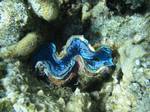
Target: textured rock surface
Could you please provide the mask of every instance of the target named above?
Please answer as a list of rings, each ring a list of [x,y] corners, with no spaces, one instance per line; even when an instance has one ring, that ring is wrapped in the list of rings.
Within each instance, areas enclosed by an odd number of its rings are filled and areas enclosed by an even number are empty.
[[[35,92],[39,90],[38,88],[40,88],[42,89],[39,82],[38,81],[39,85],[36,84],[36,82],[37,80],[32,79],[33,77],[29,75],[27,71],[25,72],[23,68],[24,68],[19,61],[15,61],[11,62],[8,60],[7,60],[9,63],[6,68],[7,68],[7,77],[1,79],[5,90],[5,97],[1,98],[1,103],[0,101],[1,109],[1,110],[5,110],[6,106],[10,107],[7,110],[8,112],[14,110],[17,112],[21,112],[19,111],[26,112],[42,112],[54,110],[52,111],[56,112],[60,112],[61,105],[53,100],[55,99],[50,96],[44,95],[40,95]],[[31,88],[28,88],[32,85],[34,87],[36,87],[37,90],[36,91],[35,90]],[[31,84],[33,83],[36,85]],[[30,92],[33,91],[35,91],[34,92]],[[32,82],[33,80],[34,82]]]
[[[58,8],[57,1],[55,0],[28,0],[28,1],[31,5],[32,8],[37,15],[42,18],[48,21],[50,21],[56,19],[58,16]]]
[[[15,43],[19,40],[21,35],[22,35],[23,31],[23,28],[27,25],[29,16],[27,9],[25,5],[26,4],[22,4],[24,3],[20,1],[19,2],[6,0],[5,1],[1,1],[0,4],[0,46],[4,46],[9,45]]]
[[[69,112],[86,112],[84,111],[89,112],[93,111],[92,110],[92,104],[93,106],[92,102],[93,103],[90,96],[88,95],[90,94],[85,93],[81,93],[79,89],[77,88],[73,95],[71,96],[70,100],[67,104],[66,107],[66,111]]]
[[[92,27],[91,28],[95,33],[99,32],[104,39],[103,43],[109,43],[109,41],[112,41],[115,47],[117,48],[119,55],[118,61],[117,68],[120,68],[120,72],[114,73],[113,78],[113,82],[111,95],[108,97],[109,92],[105,91],[106,96],[103,98],[106,99],[102,102],[105,104],[105,109],[102,110],[104,111],[108,111],[119,112],[123,111],[126,112],[130,111],[135,112],[145,112],[149,111],[149,107],[148,102],[150,102],[150,95],[149,91],[150,79],[149,81],[150,75],[149,68],[146,63],[149,63],[149,53],[148,53],[150,50],[148,45],[150,41],[149,32],[149,28],[150,24],[149,22],[150,18],[149,17],[149,13],[144,15],[145,16],[138,14],[134,14],[130,16],[120,17],[122,16],[113,16],[109,17],[110,15],[107,8],[103,4],[101,1],[98,5],[93,8],[93,15],[94,19],[92,19],[93,23]],[[145,62],[141,63],[141,60],[145,60]],[[145,67],[142,66],[142,63],[144,63]],[[110,87],[110,84],[108,84],[108,87]],[[103,94],[103,90],[102,88],[102,92]]]
[[[126,3],[124,4],[130,5],[131,10],[132,9],[136,9],[143,6],[145,1],[146,0],[122,0]]]

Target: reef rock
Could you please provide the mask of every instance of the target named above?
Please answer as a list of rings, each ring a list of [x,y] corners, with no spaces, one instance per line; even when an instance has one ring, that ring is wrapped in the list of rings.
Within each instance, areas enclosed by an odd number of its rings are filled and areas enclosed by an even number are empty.
[[[21,32],[22,34],[23,29],[27,24],[28,23],[29,15],[27,9],[25,5],[22,1],[17,2],[15,1],[14,1],[5,0],[0,2],[0,46],[6,46],[17,42],[20,38]]]
[[[150,110],[149,105],[150,100],[149,87],[150,83],[149,60],[149,51],[150,53],[149,45],[150,39],[149,35],[150,33],[149,31],[150,27],[149,19],[150,21],[149,13],[145,14],[146,15],[137,14],[127,15],[124,17],[117,15],[113,15],[114,13],[110,11],[109,12],[109,7],[106,7],[104,2],[99,2],[92,10],[92,15],[91,19],[92,23],[91,28],[92,32],[96,34],[101,34],[96,37],[106,41],[102,41],[102,44],[109,44],[109,41],[113,41],[114,46],[111,47],[118,51],[118,61],[116,64],[116,69],[113,75],[112,74],[113,80],[111,81],[112,85],[106,83],[106,87],[102,87],[100,91],[100,97],[103,97],[101,101],[103,105],[102,111],[110,112],[122,112],[120,111],[127,112],[129,111],[134,112],[146,112]],[[112,90],[106,90],[111,86]]]
[[[92,101],[88,93],[81,93],[79,89],[75,89],[77,90],[74,92],[74,95],[72,95],[69,102],[67,103],[66,108],[66,112],[86,112],[84,111],[88,112],[91,112],[92,110]]]
[[[50,21],[56,19],[58,16],[59,9],[58,8],[57,1],[55,0],[28,0],[28,1],[31,5],[31,6],[35,13],[36,14],[41,18],[45,19],[43,20]]]
[[[0,58],[8,58],[21,57],[25,57],[32,53],[36,48],[41,41],[40,37],[37,33],[33,32],[32,32],[28,34],[27,34],[24,38],[17,43],[6,47],[2,47],[0,50]]]
[[[57,99],[54,100],[54,98],[50,96],[53,94],[49,95],[42,95],[36,94],[40,91],[42,91],[42,87],[44,90],[44,86],[39,86],[43,84],[41,84],[28,73],[24,68],[25,68],[23,64],[20,62],[15,60],[10,62],[10,60],[5,60],[6,63],[9,62],[6,67],[7,73],[7,77],[5,77],[1,79],[3,87],[0,92],[1,93],[0,104],[0,109],[1,111],[12,112],[12,111],[19,112],[44,112],[48,111],[58,112],[62,112],[61,106],[64,104],[60,104],[57,101]],[[3,97],[2,94],[4,92],[5,90],[5,93]],[[2,74],[0,75],[4,75],[6,74]],[[50,91],[49,89],[49,91],[48,94]],[[46,91],[45,93],[47,93]]]

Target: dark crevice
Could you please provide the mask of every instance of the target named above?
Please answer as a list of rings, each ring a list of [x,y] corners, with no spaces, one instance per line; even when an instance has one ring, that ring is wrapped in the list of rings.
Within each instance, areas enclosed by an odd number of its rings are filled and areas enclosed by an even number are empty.
[[[123,76],[123,73],[121,69],[119,69],[117,76],[117,80],[118,82],[116,83],[120,84],[121,81]]]
[[[144,0],[142,1],[137,1],[135,2],[131,0],[130,2],[132,3],[127,3],[127,1],[125,0],[106,0],[106,5],[109,9],[109,10],[114,12],[115,15],[132,15],[136,13],[143,14],[147,11],[148,6],[147,6],[145,1]]]
[[[81,88],[82,92],[88,92],[97,91],[101,89],[103,85],[103,84],[102,80],[98,79],[94,79],[92,80],[88,83],[84,85],[85,86]]]
[[[107,82],[111,82],[113,80],[111,76],[111,74],[110,74],[105,75],[107,74],[103,75],[100,77],[94,78],[93,76],[93,79],[86,83],[87,84],[81,85],[80,89],[81,87],[82,92],[87,92],[100,91],[103,86],[103,84]]]

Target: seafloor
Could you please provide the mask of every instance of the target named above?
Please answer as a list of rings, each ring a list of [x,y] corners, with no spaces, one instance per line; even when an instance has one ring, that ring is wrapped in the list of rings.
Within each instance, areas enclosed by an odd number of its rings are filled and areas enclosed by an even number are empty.
[[[0,0],[0,112],[150,112],[150,0]],[[113,51],[113,56],[116,67],[112,73],[102,77],[89,77],[85,74],[79,73],[78,79],[74,80],[63,86],[52,86],[46,81],[38,77],[31,66],[31,61],[35,51],[40,48],[40,45],[51,42],[55,43],[60,53],[67,40],[71,35],[83,35],[89,40],[90,44],[96,48],[102,45],[109,45]]]

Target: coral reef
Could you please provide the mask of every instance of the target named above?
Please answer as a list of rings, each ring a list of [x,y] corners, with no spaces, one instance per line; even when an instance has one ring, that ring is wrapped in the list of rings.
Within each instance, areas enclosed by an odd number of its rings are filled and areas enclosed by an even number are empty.
[[[1,27],[0,36],[0,111],[5,112],[77,112],[122,112],[148,112],[150,109],[150,51],[150,10],[149,6],[150,2],[149,0],[42,0],[27,0],[29,1],[21,0],[0,0],[0,29]],[[40,48],[41,44],[45,45],[52,42],[58,47],[58,54],[62,55],[64,54],[59,52],[62,51],[62,46],[66,43],[68,38],[72,35],[85,35],[89,41],[89,42],[96,50],[101,44],[109,46],[113,52],[112,56],[116,67],[113,73],[102,74],[98,73],[98,77],[86,77],[91,75],[85,71],[84,66],[80,66],[78,76],[61,87],[54,86],[49,83],[45,77],[38,77],[38,74],[33,69],[31,63],[32,58]],[[74,72],[78,71],[76,68]]]

